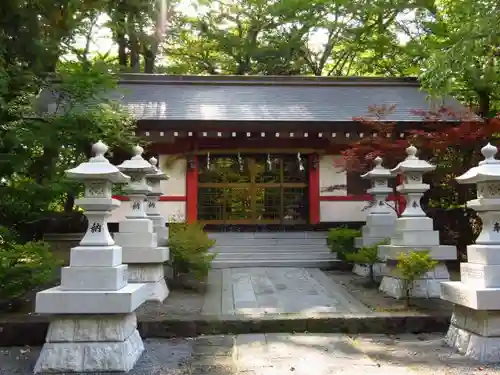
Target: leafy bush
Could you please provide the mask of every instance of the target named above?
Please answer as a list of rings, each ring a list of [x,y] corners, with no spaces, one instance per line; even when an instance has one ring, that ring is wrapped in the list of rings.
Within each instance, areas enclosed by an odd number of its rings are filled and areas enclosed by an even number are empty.
[[[173,256],[174,277],[182,273],[192,273],[198,279],[202,279],[206,277],[211,267],[211,263],[216,255],[208,252],[215,244],[215,240],[210,239],[203,229],[203,225],[196,223],[180,223],[178,222],[169,224],[169,238],[168,245]]]
[[[404,282],[405,294],[405,307],[408,308],[410,303],[410,297],[414,282],[425,274],[433,269],[437,266],[438,262],[432,259],[431,259],[429,251],[414,251],[407,254],[401,253],[397,260],[397,268]]]
[[[51,252],[48,244],[43,242],[29,242],[22,244],[0,238],[0,300],[2,303],[11,302],[23,296],[28,292],[39,286],[44,285],[54,280],[56,275],[56,271],[60,264],[54,257]]]
[[[373,268],[374,264],[381,262],[378,256],[378,247],[382,245],[388,244],[389,240],[385,240],[380,242],[373,245],[360,248],[357,252],[349,253],[345,254],[346,260],[350,262],[363,265],[367,265],[369,268],[369,276],[371,281],[375,283],[375,281]]]
[[[352,229],[345,227],[336,227],[338,228],[333,228],[328,231],[327,243],[330,248],[332,252],[337,253],[338,259],[346,260],[346,254],[356,252],[354,245],[355,238],[361,236],[361,230]]]

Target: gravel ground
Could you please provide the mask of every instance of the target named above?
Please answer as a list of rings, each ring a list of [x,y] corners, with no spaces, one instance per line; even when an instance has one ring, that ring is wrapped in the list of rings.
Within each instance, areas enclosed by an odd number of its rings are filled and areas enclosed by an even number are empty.
[[[403,300],[397,300],[378,291],[378,285],[374,285],[368,282],[366,278],[361,276],[356,275],[348,271],[335,271],[324,271],[333,281],[341,285],[356,299],[372,310],[381,312],[386,311],[405,311]],[[441,314],[446,313],[452,314],[452,304],[446,301],[438,299],[413,299],[410,311],[415,311],[428,313],[437,312]]]
[[[166,300],[162,303],[147,302],[140,306],[136,311],[139,320],[143,321],[163,317],[174,317],[179,316],[186,317],[186,315],[194,317],[200,315],[203,305],[205,295],[197,292],[185,290],[172,290]]]
[[[329,375],[500,375],[500,366],[484,366],[458,355],[451,349],[443,345],[442,336],[437,334],[405,335],[394,336],[380,335],[369,335],[349,336],[338,334],[252,334],[233,336],[206,336],[193,339],[155,340],[145,340],[146,351],[129,375]],[[0,375],[30,375],[40,348],[0,348]]]

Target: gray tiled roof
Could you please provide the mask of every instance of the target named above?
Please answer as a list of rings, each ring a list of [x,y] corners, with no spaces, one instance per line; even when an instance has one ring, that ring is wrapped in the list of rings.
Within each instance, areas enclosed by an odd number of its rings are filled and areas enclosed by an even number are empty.
[[[392,121],[421,121],[421,117],[410,112],[416,109],[430,109],[431,105],[425,92],[421,91],[417,81],[412,79],[357,78],[296,77],[216,76],[169,76],[159,75],[129,74],[123,76],[118,89],[110,95],[118,100],[139,120],[183,120],[228,121],[309,121],[318,122],[341,121],[351,121],[353,117],[367,116],[369,105],[396,105],[395,111],[386,119]],[[437,104],[461,108],[455,100],[448,98]],[[49,111],[55,106],[49,105]]]

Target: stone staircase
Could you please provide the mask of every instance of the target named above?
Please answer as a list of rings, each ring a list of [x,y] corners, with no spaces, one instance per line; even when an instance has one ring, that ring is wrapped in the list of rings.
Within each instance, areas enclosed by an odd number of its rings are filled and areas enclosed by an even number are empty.
[[[297,267],[320,268],[333,268],[338,262],[336,255],[331,253],[326,243],[327,232],[224,232],[220,233],[209,233],[210,238],[216,239],[217,243],[211,251],[218,254],[212,263],[213,268],[264,267]]]

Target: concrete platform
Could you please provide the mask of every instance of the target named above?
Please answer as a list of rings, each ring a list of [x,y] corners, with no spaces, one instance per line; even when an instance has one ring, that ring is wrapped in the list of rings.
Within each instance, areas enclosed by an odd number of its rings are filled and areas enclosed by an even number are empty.
[[[356,312],[361,313],[368,312],[367,308],[353,297],[343,288],[334,282],[319,269],[293,268],[267,268],[234,268],[219,270],[211,270],[208,282],[209,287],[202,313],[209,315],[269,314],[287,314]]]

